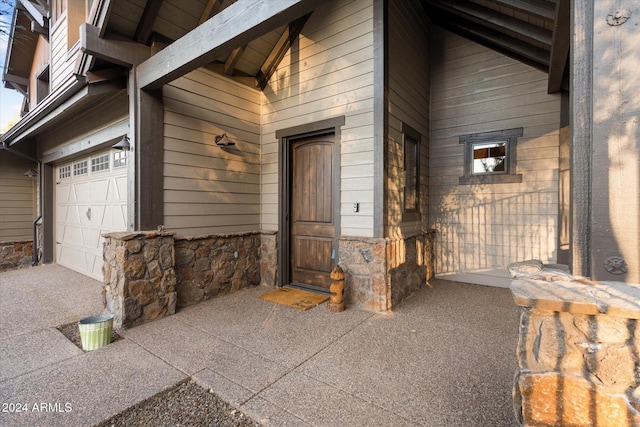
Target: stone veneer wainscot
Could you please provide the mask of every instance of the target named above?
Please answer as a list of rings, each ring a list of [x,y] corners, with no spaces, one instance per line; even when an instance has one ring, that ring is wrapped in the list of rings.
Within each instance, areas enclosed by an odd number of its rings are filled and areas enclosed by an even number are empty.
[[[518,369],[514,391],[514,401],[517,421],[524,426],[594,426],[603,427],[640,426],[640,285],[617,282],[600,283],[570,276],[565,266],[544,266],[539,260],[509,265],[512,277],[511,290],[519,310],[519,341],[517,351]]]
[[[258,231],[242,233],[208,235],[195,237],[175,237],[173,232],[162,230],[146,232],[120,232],[104,234],[103,296],[105,308],[115,315],[114,322],[117,327],[130,327],[175,313],[177,307],[192,305],[215,296],[225,294],[249,286],[262,284],[274,287],[277,276],[277,259],[275,233]]]
[[[0,271],[3,271],[31,265],[33,256],[33,241],[0,242]]]

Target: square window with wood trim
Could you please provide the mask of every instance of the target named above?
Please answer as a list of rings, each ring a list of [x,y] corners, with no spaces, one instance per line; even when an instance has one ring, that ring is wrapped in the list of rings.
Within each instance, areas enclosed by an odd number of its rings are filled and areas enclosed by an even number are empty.
[[[522,175],[516,173],[517,138],[522,136],[523,128],[511,129],[464,135],[459,137],[460,144],[464,144],[464,175],[459,178],[459,184],[481,184],[522,182]]]

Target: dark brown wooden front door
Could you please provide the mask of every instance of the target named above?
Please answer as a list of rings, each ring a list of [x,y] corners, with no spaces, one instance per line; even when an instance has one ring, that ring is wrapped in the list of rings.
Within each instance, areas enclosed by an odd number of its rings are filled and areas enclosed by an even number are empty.
[[[334,196],[333,192],[335,176],[334,165],[334,135],[321,135],[302,139],[291,143],[290,244],[290,279],[292,283],[314,286],[328,289],[331,282],[329,275],[333,266],[333,252],[335,239]]]

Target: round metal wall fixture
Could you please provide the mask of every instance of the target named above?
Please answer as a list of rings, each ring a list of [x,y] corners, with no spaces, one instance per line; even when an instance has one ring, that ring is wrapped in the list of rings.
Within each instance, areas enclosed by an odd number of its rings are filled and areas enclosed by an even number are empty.
[[[618,256],[611,256],[604,261],[604,266],[607,271],[612,274],[619,275],[627,273],[628,269],[626,261],[622,258]]]

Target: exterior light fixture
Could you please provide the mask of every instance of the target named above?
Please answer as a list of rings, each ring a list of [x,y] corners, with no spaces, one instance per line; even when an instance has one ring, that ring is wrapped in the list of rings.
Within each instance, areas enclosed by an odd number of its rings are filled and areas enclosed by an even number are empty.
[[[131,149],[131,145],[128,136],[124,135],[122,139],[117,143],[112,146],[112,148],[119,150],[128,151]]]
[[[215,137],[215,144],[219,146],[234,146],[235,144],[226,134],[226,133],[221,134],[223,135],[219,135]]]
[[[35,170],[33,169],[31,169],[26,172],[23,173],[23,175],[31,178],[38,176],[38,172]]]

